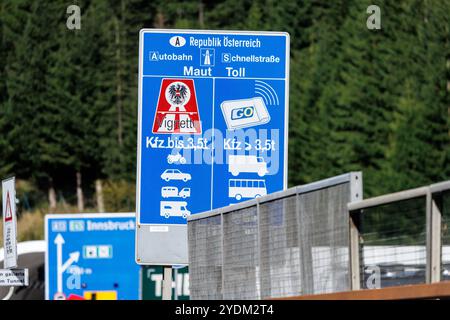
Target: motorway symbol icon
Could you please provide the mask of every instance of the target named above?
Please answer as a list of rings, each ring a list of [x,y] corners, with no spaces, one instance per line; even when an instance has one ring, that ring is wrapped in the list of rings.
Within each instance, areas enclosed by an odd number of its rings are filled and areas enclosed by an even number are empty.
[[[207,67],[208,66],[214,66],[215,64],[215,51],[214,49],[206,48],[202,48],[200,53],[201,61],[200,65],[203,66]]]

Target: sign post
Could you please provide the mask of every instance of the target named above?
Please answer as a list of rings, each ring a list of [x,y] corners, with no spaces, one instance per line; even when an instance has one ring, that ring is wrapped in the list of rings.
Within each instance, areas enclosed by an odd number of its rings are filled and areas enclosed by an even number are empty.
[[[3,180],[2,182],[3,226],[4,259],[4,269],[11,269],[17,267],[17,235],[16,206],[15,181],[15,177]]]
[[[172,267],[170,266],[164,266],[163,269],[163,282],[162,299],[165,300],[171,300],[172,292]]]
[[[2,300],[8,300],[12,296],[15,286],[28,286],[28,269],[16,269],[18,265],[17,260],[17,227],[16,204],[15,177],[11,177],[2,181],[2,203],[3,225],[4,262],[4,269],[0,269],[0,286],[11,286],[8,295]]]
[[[281,32],[266,32],[143,29],[140,33],[138,133],[136,212],[136,260],[137,264],[170,266],[188,264],[187,228],[186,219],[191,215],[234,204],[285,189],[287,185],[288,91],[289,77],[289,34]]]
[[[161,300],[163,295],[164,268],[161,266],[143,266],[141,270],[141,293],[140,298],[143,300]],[[176,300],[189,300],[190,293],[189,290],[189,272],[187,267],[178,268],[174,267],[172,272],[171,299]]]

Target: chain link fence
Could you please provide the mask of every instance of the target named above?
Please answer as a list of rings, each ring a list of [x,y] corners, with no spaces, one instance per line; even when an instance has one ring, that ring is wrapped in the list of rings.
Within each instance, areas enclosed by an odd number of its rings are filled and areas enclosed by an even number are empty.
[[[189,218],[188,225],[188,234],[190,270],[190,287],[191,299],[259,299],[344,291],[351,289],[348,203],[362,198],[362,174],[357,171],[339,176],[293,188],[239,204],[196,215]]]

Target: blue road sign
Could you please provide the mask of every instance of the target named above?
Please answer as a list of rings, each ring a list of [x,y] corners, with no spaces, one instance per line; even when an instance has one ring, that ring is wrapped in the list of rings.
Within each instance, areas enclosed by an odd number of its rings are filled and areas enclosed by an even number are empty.
[[[140,44],[137,185],[136,206],[138,226],[150,225],[169,226],[165,228],[138,228],[136,255],[137,262],[142,264],[187,263],[187,256],[176,250],[188,251],[184,245],[170,246],[160,253],[154,251],[154,247],[161,247],[161,243],[173,240],[180,244],[186,236],[185,228],[187,216],[255,198],[287,188],[288,85],[289,81],[289,34],[280,32],[256,32],[143,29],[140,34]],[[148,237],[141,233],[152,233],[154,229],[154,236]],[[149,250],[159,257],[148,255]]]
[[[122,300],[139,299],[140,266],[135,263],[134,255],[135,239],[135,215],[131,213],[116,213],[114,214],[57,214],[46,215],[45,223],[46,245],[47,245],[45,266],[46,270],[46,300],[67,299],[74,296],[87,299],[117,299]]]

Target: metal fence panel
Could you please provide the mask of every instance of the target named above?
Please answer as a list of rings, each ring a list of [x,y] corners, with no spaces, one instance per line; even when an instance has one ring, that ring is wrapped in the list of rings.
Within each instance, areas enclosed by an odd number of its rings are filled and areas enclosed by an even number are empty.
[[[190,294],[197,297],[208,297],[208,299],[222,299],[222,230],[221,215],[205,219],[192,221],[188,229],[188,237],[196,246],[189,246],[189,256],[191,261],[195,261],[194,268],[189,270],[190,275]]]
[[[361,201],[362,183],[360,173],[352,173],[269,195],[258,200],[219,209],[190,218],[188,225],[192,299],[259,299],[345,291],[361,288],[365,289],[450,280],[450,181],[385,195]]]
[[[360,181],[356,189],[353,179],[361,181],[361,173],[352,173],[325,180],[312,184],[294,188],[241,205],[207,213],[189,219],[188,223],[191,299],[261,299],[273,297],[283,297],[307,294],[344,291],[350,289],[349,226],[347,203],[356,197],[361,197],[362,191]]]
[[[360,230],[361,288],[370,289],[376,286],[381,288],[401,285],[426,283],[426,277],[425,268],[427,255],[426,244],[426,197],[420,197],[370,208],[364,210],[360,218]],[[372,273],[380,279],[379,283],[372,282]]]
[[[350,289],[349,254],[349,229],[347,205],[350,195],[350,184],[342,184],[313,192],[299,195],[300,231],[300,239],[299,243],[301,250],[303,276],[302,294],[312,294],[342,291]]]
[[[223,296],[224,299],[259,299],[257,286],[259,286],[258,265],[258,244],[257,221],[257,212],[256,207],[250,207],[223,215],[223,230],[224,234],[223,241],[224,250],[223,263],[223,275],[224,279]]]
[[[448,228],[450,204],[450,180],[431,185],[384,195],[360,201],[353,201],[348,204],[352,229],[351,248],[352,279],[357,280],[353,282],[353,288],[379,288],[412,284],[433,283],[444,280],[450,280],[449,273],[449,241]]]
[[[300,271],[300,260],[298,244],[298,218],[296,202],[296,195],[282,199],[271,201],[260,205],[260,225],[259,230],[260,234],[261,292],[261,298],[276,297],[281,297],[290,295],[299,294],[301,288]]]

